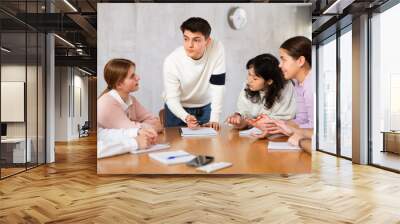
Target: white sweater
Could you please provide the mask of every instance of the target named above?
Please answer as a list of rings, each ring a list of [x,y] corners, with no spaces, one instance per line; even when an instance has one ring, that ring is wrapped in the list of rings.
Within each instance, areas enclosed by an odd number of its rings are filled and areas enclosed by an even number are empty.
[[[194,60],[188,56],[182,46],[173,51],[164,61],[163,71],[164,85],[165,91],[163,95],[168,108],[179,118],[185,122],[185,119],[188,114],[182,107],[201,107],[211,103],[211,110],[210,121],[218,122],[222,109],[222,103],[225,84],[225,55],[224,48],[221,42],[213,40],[207,48],[202,58],[198,60]]]
[[[281,93],[280,99],[274,103],[270,109],[266,109],[264,105],[264,101],[259,101],[261,102],[255,103],[251,102],[246,96],[245,89],[241,90],[237,103],[237,112],[246,117],[252,118],[256,118],[258,116],[262,114],[266,114],[272,118],[275,119],[285,120],[289,120],[294,118],[296,113],[296,108],[295,93],[293,84],[289,81],[284,88]],[[263,92],[261,92],[261,98],[266,94]]]

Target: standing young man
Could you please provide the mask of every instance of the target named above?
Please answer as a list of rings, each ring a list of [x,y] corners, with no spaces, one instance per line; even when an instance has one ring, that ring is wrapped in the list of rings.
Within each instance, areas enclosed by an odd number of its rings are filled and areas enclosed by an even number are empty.
[[[202,125],[211,127],[218,130],[220,126],[219,123],[220,115],[222,111],[223,95],[225,83],[225,52],[222,43],[210,38],[211,28],[208,22],[202,18],[192,17],[182,23],[180,28],[183,34],[184,42],[183,46],[177,48],[165,59],[163,71],[164,82],[165,120],[165,126],[169,127],[180,126],[187,126],[191,129]]]

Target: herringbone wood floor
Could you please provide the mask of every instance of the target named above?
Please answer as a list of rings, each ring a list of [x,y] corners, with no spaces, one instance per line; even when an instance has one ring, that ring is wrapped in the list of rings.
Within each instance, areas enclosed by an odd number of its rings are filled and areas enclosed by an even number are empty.
[[[96,141],[94,136],[66,144],[57,144],[56,163],[40,167],[7,179],[0,181],[0,223],[172,223],[374,223],[400,223],[400,175],[382,170],[373,167],[354,165],[349,161],[321,153],[313,153],[313,174],[293,175],[286,178],[278,175],[214,176],[209,177],[199,176],[117,176],[101,177],[96,175]]]

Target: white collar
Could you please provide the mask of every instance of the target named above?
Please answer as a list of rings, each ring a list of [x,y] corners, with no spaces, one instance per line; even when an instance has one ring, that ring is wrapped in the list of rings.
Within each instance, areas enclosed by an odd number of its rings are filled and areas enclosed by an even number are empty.
[[[113,89],[109,91],[109,94],[116,100],[120,103],[124,110],[125,112],[133,103],[131,98],[129,95],[128,102],[125,102],[121,97],[118,92],[114,89]]]
[[[206,62],[207,54],[207,49],[206,49],[201,58],[196,60],[190,57],[185,53],[187,52],[184,52],[187,59],[187,60],[196,65],[200,64],[204,64],[205,60]]]

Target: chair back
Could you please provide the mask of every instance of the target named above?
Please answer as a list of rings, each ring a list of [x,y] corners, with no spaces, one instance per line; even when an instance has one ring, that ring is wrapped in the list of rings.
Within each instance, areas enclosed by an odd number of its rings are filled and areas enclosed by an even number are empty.
[[[159,116],[162,127],[165,127],[165,109],[161,109],[159,112]]]

